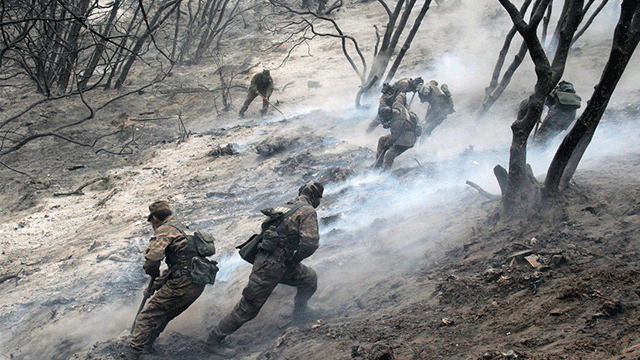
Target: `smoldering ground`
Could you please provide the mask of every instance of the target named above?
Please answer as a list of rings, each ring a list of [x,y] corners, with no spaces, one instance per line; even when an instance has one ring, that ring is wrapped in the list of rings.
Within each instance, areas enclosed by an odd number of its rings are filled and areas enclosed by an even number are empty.
[[[323,79],[323,90],[345,94],[349,97],[318,96],[308,101],[293,98],[280,106],[290,119],[286,121],[276,113],[265,121],[255,119],[231,120],[222,126],[203,125],[203,134],[182,144],[158,148],[157,157],[145,160],[141,166],[113,171],[114,182],[123,190],[135,183],[135,190],[124,190],[113,198],[115,204],[96,215],[93,205],[104,195],[98,191],[86,191],[95,201],[85,207],[80,199],[49,199],[44,212],[32,216],[21,228],[19,219],[6,222],[1,231],[25,243],[36,242],[42,228],[56,229],[50,217],[72,222],[58,232],[80,229],[79,235],[46,237],[68,253],[57,249],[53,258],[29,267],[31,273],[24,276],[29,288],[19,288],[3,298],[1,356],[21,359],[64,358],[76,352],[106,357],[126,343],[126,331],[130,326],[146,280],[140,268],[143,248],[151,233],[143,219],[148,201],[164,196],[171,200],[178,218],[214,233],[218,240],[219,279],[189,310],[173,321],[158,341],[160,353],[151,358],[161,359],[175,344],[181,345],[173,357],[186,359],[205,356],[199,345],[209,330],[237,301],[251,269],[234,255],[233,248],[258,229],[262,217],[258,210],[291,199],[303,180],[322,177],[329,178],[320,211],[321,249],[305,262],[319,271],[320,288],[310,303],[325,323],[338,316],[357,316],[377,305],[367,297],[383,279],[394,278],[401,282],[409,270],[438,261],[439,255],[473,232],[468,219],[477,215],[482,199],[463,182],[470,179],[497,195],[498,187],[491,170],[496,164],[507,165],[510,128],[518,102],[530,94],[532,81],[530,63],[519,71],[513,89],[486,119],[478,122],[473,114],[489,75],[504,33],[505,14],[496,14],[496,3],[472,2],[476,12],[462,6],[428,14],[436,30],[424,29],[421,39],[448,39],[431,48],[412,60],[419,69],[400,69],[401,75],[436,79],[450,85],[457,108],[426,142],[399,156],[392,172],[383,174],[367,171],[373,161],[378,137],[386,133],[380,128],[368,136],[363,132],[375,111],[378,93],[370,97],[370,112],[356,112],[352,106],[353,87],[340,80],[354,76],[348,66]],[[258,317],[229,339],[247,359],[264,350],[287,329],[282,326],[292,307],[293,289],[279,287]],[[604,118],[583,163],[599,166],[602,158],[637,150],[637,130],[626,123]],[[566,77],[572,80],[585,101],[602,70],[604,47],[587,59],[577,56]],[[283,151],[264,158],[254,152],[255,146],[269,136],[291,140]],[[637,73],[627,73],[612,103],[619,104],[629,98]],[[211,146],[233,144],[240,154],[210,160],[205,155]],[[542,173],[553,155],[551,151],[528,157],[536,174]],[[331,167],[351,171],[347,179],[335,180],[326,175]],[[21,254],[41,252],[43,245],[23,246]],[[427,108],[416,101],[413,108],[422,119]],[[583,53],[591,43],[587,32]],[[14,282],[6,282],[0,286],[9,290]],[[91,350],[97,340],[107,343]],[[38,260],[21,257],[29,265]],[[285,91],[273,97],[288,97]],[[85,229],[82,222],[95,225]]]
[[[410,270],[438,260],[440,254],[451,246],[450,241],[468,238],[474,230],[465,225],[469,215],[461,216],[458,212],[466,207],[471,211],[481,199],[463,184],[468,179],[487,184],[495,184],[490,169],[497,162],[503,161],[506,154],[493,151],[481,152],[476,151],[463,155],[445,154],[428,169],[421,167],[409,158],[415,154],[402,154],[408,158],[397,163],[398,167],[390,173],[369,172],[366,165],[345,181],[329,182],[319,212],[322,244],[319,251],[304,262],[318,270],[320,286],[310,305],[318,311],[319,320],[329,321],[336,316],[356,312],[367,305],[367,295],[381,280],[395,277],[401,278]],[[237,302],[251,267],[243,262],[231,250],[236,241],[230,243],[226,236],[246,237],[258,228],[262,215],[250,215],[249,224],[236,231],[224,231],[232,227],[228,221],[212,221],[205,219],[189,219],[217,235],[220,243],[219,256],[221,271],[217,284],[209,288],[193,306],[170,324],[165,335],[158,340],[159,351],[167,350],[177,343],[196,345],[206,337],[207,331]],[[89,344],[126,335],[135,311],[144,280],[136,262],[126,266],[127,271],[135,272],[139,290],[130,291],[126,302],[105,307],[81,316],[69,311],[68,315],[35,331],[39,335],[27,343],[19,358],[30,359],[45,354],[46,358],[63,358],[60,354],[73,354]],[[293,289],[282,287],[277,289],[259,317],[231,337],[229,341],[249,355],[261,351],[284,331],[287,317],[292,307]],[[638,138],[630,122],[605,121],[593,141],[593,150],[587,153],[585,163],[598,164],[598,159],[627,151],[637,151]],[[268,182],[277,190],[271,196],[277,198],[272,204],[295,196],[296,181],[277,179],[288,184],[279,188],[275,179]],[[256,213],[257,207],[239,192],[227,202],[243,203],[233,211]],[[273,158],[279,162],[306,150],[302,145]],[[289,123],[278,129],[278,133],[300,132],[300,123]],[[186,347],[178,354],[187,360],[190,351],[202,355],[201,349]],[[372,161],[373,153],[369,151],[366,160]],[[107,353],[94,352],[92,356],[101,356]],[[225,199],[215,199],[224,207]],[[318,167],[318,173],[326,166],[329,162]],[[606,146],[616,140],[617,147]],[[176,211],[178,218],[180,214],[181,204]],[[326,147],[325,152],[332,152],[331,147]],[[260,202],[268,205],[267,198]],[[106,347],[111,351],[119,347]],[[258,340],[248,340],[255,335]],[[327,140],[332,145],[336,140]],[[621,132],[628,135],[618,137]]]

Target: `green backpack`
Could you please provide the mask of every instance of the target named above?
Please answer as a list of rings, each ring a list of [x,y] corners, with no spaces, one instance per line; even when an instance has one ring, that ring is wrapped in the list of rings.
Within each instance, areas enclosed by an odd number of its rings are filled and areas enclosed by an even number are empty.
[[[581,98],[574,93],[560,91],[554,92],[554,100],[558,107],[569,110],[576,109],[580,108],[581,104]]]
[[[205,258],[215,254],[215,239],[211,233],[202,231],[196,231],[192,236],[186,234],[187,227],[182,224],[177,225],[179,226],[171,225],[183,234],[187,239],[189,244],[187,248],[190,253],[195,254],[187,263],[187,269],[192,282],[198,284],[214,284],[218,270],[217,262]]]
[[[299,239],[290,239],[287,238],[286,234],[282,234],[282,230],[280,226],[286,218],[292,214],[305,204],[299,203],[286,212],[274,211],[274,209],[264,209],[260,211],[265,215],[269,217],[263,221],[261,228],[262,230],[260,234],[254,234],[244,243],[236,247],[239,251],[239,255],[246,261],[253,264],[259,249],[267,251],[272,251],[281,246],[284,246],[287,257],[296,250],[299,243]]]

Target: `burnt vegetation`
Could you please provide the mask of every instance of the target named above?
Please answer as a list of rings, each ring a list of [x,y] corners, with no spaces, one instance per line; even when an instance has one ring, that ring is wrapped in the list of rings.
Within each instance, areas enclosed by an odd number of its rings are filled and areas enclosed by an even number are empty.
[[[482,208],[464,243],[443,247],[441,258],[425,252],[427,234],[406,246],[421,262],[414,269],[404,269],[408,262],[387,233],[401,237],[412,230],[385,217],[390,210],[382,204],[381,215],[368,228],[352,232],[336,226],[345,218],[335,199],[361,191],[367,184],[349,185],[326,197],[332,213],[321,219],[326,230],[319,269],[341,280],[326,287],[323,300],[335,296],[317,321],[301,327],[255,324],[246,331],[258,333],[256,342],[239,337],[230,339],[249,358],[395,358],[394,352],[404,359],[475,357],[481,359],[625,358],[625,350],[637,357],[636,333],[639,313],[635,292],[640,266],[636,247],[640,210],[637,183],[625,184],[626,189],[602,189],[587,183],[582,189],[570,183],[640,40],[640,3],[636,0],[621,0],[608,58],[579,118],[557,149],[542,181],[537,180],[528,161],[529,140],[544,111],[545,100],[563,77],[573,46],[597,20],[608,0],[563,0],[561,13],[553,14],[554,0],[497,1],[511,21],[488,85],[473,104],[479,124],[488,117],[524,61],[531,59],[535,73],[517,119],[511,125],[512,136],[507,168],[498,165],[493,169],[502,194],[492,195],[470,180],[468,184],[492,201],[480,204],[469,195],[456,211]],[[85,164],[69,164],[64,152],[87,150],[93,155],[123,158],[162,143],[178,146],[193,136],[183,110],[195,96],[207,96],[214,114],[222,117],[233,109],[233,97],[247,89],[239,79],[264,65],[253,60],[253,52],[274,55],[281,68],[294,59],[293,52],[321,38],[332,39],[360,83],[352,85],[356,109],[363,109],[362,100],[396,76],[419,33],[448,1],[377,0],[384,21],[367,23],[374,45],[349,33],[339,14],[348,4],[343,0],[294,1],[188,0],[7,0],[0,2],[0,87],[23,95],[29,102],[13,97],[11,107],[0,109],[0,167],[24,185],[11,213],[37,208],[39,191],[51,185],[42,172],[23,170],[23,163],[50,160],[69,178],[85,170]],[[314,127],[296,127],[296,133],[278,134],[275,126],[258,130],[238,126],[210,131],[213,144],[201,152],[206,171],[191,174],[188,186],[174,191],[189,201],[183,214],[218,220],[231,233],[252,217],[243,213],[272,201],[259,191],[266,188],[272,197],[283,196],[285,179],[315,178],[340,184],[364,172],[371,155],[366,147],[341,151],[342,139],[319,134]],[[173,170],[154,166],[119,174],[82,178],[62,191],[47,190],[46,195],[58,199],[76,199],[99,187],[103,192],[93,197],[92,209],[105,209],[139,171],[167,179]],[[207,356],[197,334],[184,335],[170,331],[159,340],[159,354],[144,354],[149,359],[199,359]],[[96,262],[127,262],[140,255],[134,238],[146,234],[130,234],[125,252],[94,240],[68,244],[86,250]],[[56,358],[111,359],[127,345],[121,338],[100,342],[82,352],[66,338],[55,351]],[[35,251],[17,267],[0,275],[3,288],[28,281],[51,259],[38,259]],[[352,282],[342,273],[371,263],[359,259],[353,244],[362,241],[376,253],[373,270]],[[211,87],[178,81],[180,70],[213,64]],[[54,309],[35,319],[42,324],[60,318],[73,298],[41,303]],[[66,246],[50,260],[63,270],[86,254]],[[145,96],[161,104],[135,114],[121,108],[128,98]],[[415,159],[417,166],[392,173],[406,186],[407,178],[432,175]],[[443,221],[429,231],[446,233],[462,217],[459,213],[444,221],[437,212],[422,214]],[[270,43],[238,41],[233,37],[245,31],[256,31],[271,37]],[[136,291],[141,275],[130,271],[127,284],[115,289],[121,293]],[[216,171],[235,160],[243,161],[237,179]],[[115,211],[90,215],[96,223],[113,225]],[[239,294],[238,281],[215,284],[223,292]],[[54,155],[34,145],[47,141],[64,149]],[[262,132],[247,145],[230,142],[253,131]],[[352,206],[364,205],[372,194],[360,192]],[[73,114],[60,113],[55,105],[63,102],[74,109]],[[284,310],[271,302],[268,316],[278,317]],[[281,121],[285,125],[308,120],[307,114]],[[309,122],[329,121],[322,111]],[[601,234],[591,233],[590,226],[607,227]],[[104,294],[90,306],[106,306]],[[15,332],[32,334],[25,324]],[[638,116],[637,105],[624,113]],[[214,199],[221,209],[209,210]],[[29,226],[21,221],[12,231]],[[219,313],[221,304],[209,304]],[[180,158],[178,170],[188,161]],[[60,205],[46,209],[52,214]],[[0,188],[13,191],[7,183]]]

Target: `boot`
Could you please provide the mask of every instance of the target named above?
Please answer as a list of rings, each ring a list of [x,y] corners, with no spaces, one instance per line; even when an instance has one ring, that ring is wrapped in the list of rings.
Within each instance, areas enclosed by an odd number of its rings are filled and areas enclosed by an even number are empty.
[[[137,360],[139,359],[141,355],[141,351],[135,349],[128,346],[126,351],[120,355],[120,359],[125,360]]]
[[[306,322],[309,318],[309,311],[308,307],[306,303],[300,304],[295,303],[297,304],[294,304],[294,308],[292,314],[292,319],[293,323],[301,323]]]
[[[144,351],[145,351],[149,354],[155,354],[156,352],[154,345],[155,341],[159,335],[160,334],[153,334],[150,338],[146,345],[144,347]]]
[[[209,335],[204,347],[206,351],[216,354],[225,358],[230,358],[236,356],[236,351],[221,344],[221,343],[225,336],[218,336],[213,330]]]

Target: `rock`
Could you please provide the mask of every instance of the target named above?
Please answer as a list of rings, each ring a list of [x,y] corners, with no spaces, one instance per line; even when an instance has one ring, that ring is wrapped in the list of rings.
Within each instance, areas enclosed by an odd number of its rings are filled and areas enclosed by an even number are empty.
[[[367,356],[366,360],[396,360],[394,355],[393,350],[388,344],[382,343],[375,343],[371,348]]]
[[[362,356],[365,354],[365,350],[362,346],[358,345],[354,345],[351,349],[351,357],[354,358],[361,356]]]
[[[552,268],[555,268],[559,267],[562,265],[566,263],[566,258],[562,255],[554,255],[551,257],[550,264]]]
[[[455,324],[454,320],[449,318],[445,318],[447,317],[443,318],[442,319],[442,325],[445,326],[451,326]]]
[[[529,263],[533,268],[537,268],[541,265],[538,261],[539,256],[534,254],[524,257]]]
[[[234,149],[232,144],[228,144],[224,147],[218,146],[209,152],[207,155],[216,158],[221,156],[230,155],[235,155],[239,152]]]
[[[255,147],[255,151],[260,155],[266,157],[273,155],[277,153],[281,152],[289,147],[296,142],[297,142],[298,138],[294,138],[274,137],[269,137],[263,141]]]
[[[504,272],[500,269],[490,268],[483,272],[483,278],[488,282],[492,282],[498,280],[503,273]]]
[[[335,213],[330,215],[322,217],[321,220],[322,225],[326,226],[334,222],[340,218],[342,214],[340,213]]]

